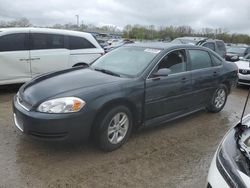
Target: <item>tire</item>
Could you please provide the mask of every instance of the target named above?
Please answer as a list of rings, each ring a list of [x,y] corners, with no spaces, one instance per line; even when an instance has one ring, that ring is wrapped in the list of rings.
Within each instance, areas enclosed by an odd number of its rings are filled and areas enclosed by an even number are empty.
[[[227,87],[225,85],[221,84],[215,91],[213,94],[211,99],[210,102],[209,106],[207,108],[208,111],[214,113],[220,112],[223,108],[225,105],[227,100],[228,92]]]
[[[131,113],[129,109],[125,106],[115,106],[117,107],[110,108],[107,113],[106,113],[101,117],[100,118],[97,125],[96,124],[97,131],[95,137],[98,145],[101,150],[105,151],[112,151],[117,149],[123,145],[127,140],[130,136],[133,124],[133,118]]]

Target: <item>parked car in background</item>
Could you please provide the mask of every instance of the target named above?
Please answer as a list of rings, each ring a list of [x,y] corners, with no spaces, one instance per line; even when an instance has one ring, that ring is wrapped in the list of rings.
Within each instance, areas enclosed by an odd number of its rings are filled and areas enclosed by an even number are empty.
[[[103,48],[109,45],[107,41],[108,40],[98,39],[97,40],[98,42],[101,47]]]
[[[228,47],[225,59],[228,61],[234,62],[239,60],[241,58],[239,57],[243,57],[246,56],[249,52],[250,54],[250,47],[242,46],[233,46],[229,48]]]
[[[226,47],[224,41],[216,39],[210,39],[202,37],[180,37],[175,39],[170,43],[179,44],[189,44],[201,46],[208,48],[214,51],[219,54],[222,58],[225,58],[226,52]]]
[[[117,43],[121,42],[121,39],[110,39],[107,41],[108,45],[115,45],[113,44]]]
[[[74,68],[40,76],[22,86],[13,101],[14,120],[17,128],[27,134],[38,138],[54,140],[79,139],[90,137],[95,139],[101,149],[108,151],[115,150],[125,143],[129,136],[133,127],[143,126],[147,127],[158,125],[203,109],[213,112],[222,111],[232,87],[236,84],[238,70],[235,64],[224,61],[221,57],[211,50],[191,45],[180,45],[161,43],[154,44],[146,43],[141,44],[135,43],[118,48],[108,53],[97,60],[87,68]]]
[[[135,42],[134,41],[126,39],[122,41],[114,44],[113,45],[105,46],[104,49],[105,53],[107,53],[113,50],[126,44],[130,44]]]
[[[218,54],[223,58],[225,58],[226,52],[226,47],[224,41],[216,39],[206,39],[202,40],[196,43],[196,45],[202,46],[210,49],[214,51]]]
[[[239,77],[238,84],[249,85],[250,85],[250,53],[248,54],[244,57],[240,57],[240,60],[235,62],[235,63],[238,67],[239,71]]]
[[[49,72],[69,68],[76,66],[85,65],[91,63],[101,56],[104,52],[98,43],[91,34],[81,32],[43,28],[6,28],[0,30],[0,85],[18,83],[23,83],[38,75]]]
[[[197,41],[196,41],[194,37],[178,37],[180,38],[175,38],[175,39],[171,41],[171,43],[176,44],[188,44],[195,45]]]

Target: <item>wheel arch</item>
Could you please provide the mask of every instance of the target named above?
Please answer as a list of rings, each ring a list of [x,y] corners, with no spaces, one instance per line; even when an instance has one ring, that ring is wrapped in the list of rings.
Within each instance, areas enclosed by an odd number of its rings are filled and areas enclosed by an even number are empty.
[[[94,118],[93,124],[91,132],[95,131],[96,130],[98,125],[97,124],[106,112],[113,107],[120,106],[118,105],[126,106],[130,111],[132,115],[133,120],[133,124],[135,128],[136,127],[139,120],[140,119],[139,112],[135,104],[131,101],[127,99],[123,98],[118,98],[120,99],[115,99],[111,101],[109,101],[103,104],[99,110],[97,112]]]

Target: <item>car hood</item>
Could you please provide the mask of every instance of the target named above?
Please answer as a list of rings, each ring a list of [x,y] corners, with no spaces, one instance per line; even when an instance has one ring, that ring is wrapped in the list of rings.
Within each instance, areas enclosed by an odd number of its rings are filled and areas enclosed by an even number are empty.
[[[79,89],[82,89],[82,92],[89,90],[93,87],[98,87],[103,88],[105,85],[110,84],[117,82],[122,82],[128,78],[123,78],[114,76],[86,68],[87,69],[78,68],[74,68],[70,69],[43,75],[36,78],[27,83],[20,88],[19,92],[19,96],[25,101],[32,106],[36,105],[36,104],[48,99],[52,98],[58,95],[62,95],[65,93],[76,90],[79,92]]]
[[[234,63],[238,66],[239,69],[243,69],[250,70],[250,63],[247,61],[238,61]]]
[[[243,54],[241,53],[237,53],[228,52],[227,51],[226,56],[232,57],[233,56],[243,56]]]

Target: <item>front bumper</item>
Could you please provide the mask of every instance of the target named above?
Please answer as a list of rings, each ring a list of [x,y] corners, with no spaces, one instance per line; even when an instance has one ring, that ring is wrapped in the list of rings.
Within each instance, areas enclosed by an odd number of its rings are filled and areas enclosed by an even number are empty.
[[[85,108],[79,112],[74,113],[62,114],[52,114],[42,113],[35,111],[24,109],[17,101],[16,95],[13,100],[13,106],[14,122],[17,128],[22,132],[26,134],[40,139],[47,140],[72,140],[87,139],[90,133],[91,127],[93,120],[93,114],[89,112]]]
[[[238,84],[246,85],[250,85],[250,74],[245,75],[240,73],[238,75],[239,77]]]

